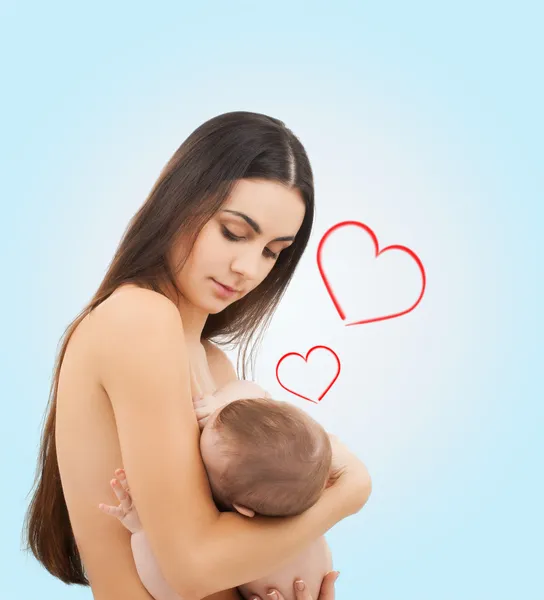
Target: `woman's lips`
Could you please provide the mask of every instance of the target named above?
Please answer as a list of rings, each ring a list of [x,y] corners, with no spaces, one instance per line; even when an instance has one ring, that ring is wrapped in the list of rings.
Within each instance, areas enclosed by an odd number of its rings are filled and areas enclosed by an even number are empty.
[[[218,283],[230,291],[234,292],[238,291],[237,290],[220,282],[216,282]]]
[[[237,293],[237,290],[233,289],[228,286],[224,285],[212,278],[213,283],[214,282],[216,290],[218,291],[219,295],[220,295],[225,298],[233,295]]]

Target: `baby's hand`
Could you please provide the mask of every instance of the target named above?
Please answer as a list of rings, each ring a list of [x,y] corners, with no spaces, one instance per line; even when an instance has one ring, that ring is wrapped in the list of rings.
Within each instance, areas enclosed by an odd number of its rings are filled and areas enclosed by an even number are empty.
[[[237,380],[229,383],[216,390],[214,394],[202,395],[193,398],[193,405],[198,422],[201,430],[204,428],[210,416],[218,409],[236,400],[256,398],[270,398],[270,395],[262,388],[253,382],[244,380]]]
[[[212,394],[204,395],[201,394],[193,398],[193,406],[200,430],[202,431],[211,415],[219,408],[225,405],[226,403]]]
[[[260,386],[254,382],[245,380],[236,380],[228,383],[215,391],[214,396],[224,405],[239,399],[247,399],[270,398],[270,395]]]
[[[117,469],[115,472],[116,477],[109,482],[120,503],[117,507],[103,504],[99,504],[100,510],[109,515],[117,517],[126,528],[133,533],[141,530],[142,526],[136,509],[133,504],[125,473],[123,469]]]

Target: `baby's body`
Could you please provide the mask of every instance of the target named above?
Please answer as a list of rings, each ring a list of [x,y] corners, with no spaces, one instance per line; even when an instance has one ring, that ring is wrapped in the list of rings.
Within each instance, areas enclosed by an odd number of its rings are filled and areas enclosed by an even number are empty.
[[[304,412],[286,403],[272,400],[261,387],[249,381],[235,381],[196,402],[195,409],[202,432],[200,443],[202,457],[214,498],[222,510],[235,510],[248,517],[258,514],[281,516],[300,513],[313,504],[326,486],[330,469],[330,445],[322,450],[319,445],[325,430]],[[298,579],[304,579],[312,598],[318,598],[322,579],[332,568],[332,557],[326,540],[322,535],[294,560],[266,576],[238,587],[243,597],[247,599],[255,595],[264,598],[272,587],[282,593],[286,600],[295,600],[293,582]],[[132,532],[132,548],[137,569],[141,580],[155,600],[176,600],[180,599],[163,578],[138,519],[136,509],[133,505],[129,514],[121,520]],[[255,435],[245,427],[238,429],[231,427],[245,418],[247,410],[250,416],[263,414],[257,418]],[[300,504],[301,491],[306,490],[317,479],[309,497]],[[302,444],[305,449],[313,444],[310,461],[299,453]],[[272,480],[267,482],[261,475],[262,469],[268,470]],[[264,436],[269,446],[258,447]],[[274,454],[278,445],[288,445]],[[328,473],[323,480],[323,466]],[[283,477],[284,469],[291,471]],[[306,477],[298,469],[301,465]],[[289,463],[281,462],[285,457]],[[273,481],[279,475],[277,484]],[[222,410],[232,404],[227,411]],[[286,424],[292,428],[281,427]]]

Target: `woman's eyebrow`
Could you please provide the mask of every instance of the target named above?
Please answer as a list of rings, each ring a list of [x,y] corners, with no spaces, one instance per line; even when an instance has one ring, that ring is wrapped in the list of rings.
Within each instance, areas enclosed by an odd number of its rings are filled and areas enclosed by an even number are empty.
[[[256,233],[260,235],[262,232],[261,228],[258,223],[254,221],[251,217],[241,212],[232,210],[224,209],[223,212],[227,212],[235,215],[240,217],[244,219]],[[282,241],[293,241],[295,238],[295,236],[285,236],[276,238],[271,242]]]

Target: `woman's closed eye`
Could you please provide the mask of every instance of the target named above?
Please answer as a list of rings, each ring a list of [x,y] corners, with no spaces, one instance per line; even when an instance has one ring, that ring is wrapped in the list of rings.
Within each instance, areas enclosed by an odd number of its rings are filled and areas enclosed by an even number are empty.
[[[246,239],[244,236],[238,236],[231,232],[228,228],[223,225],[221,229],[222,229],[222,233],[225,238],[231,241],[237,242]],[[273,253],[270,249],[266,248],[264,250],[266,256],[274,260],[278,258],[279,253]]]

